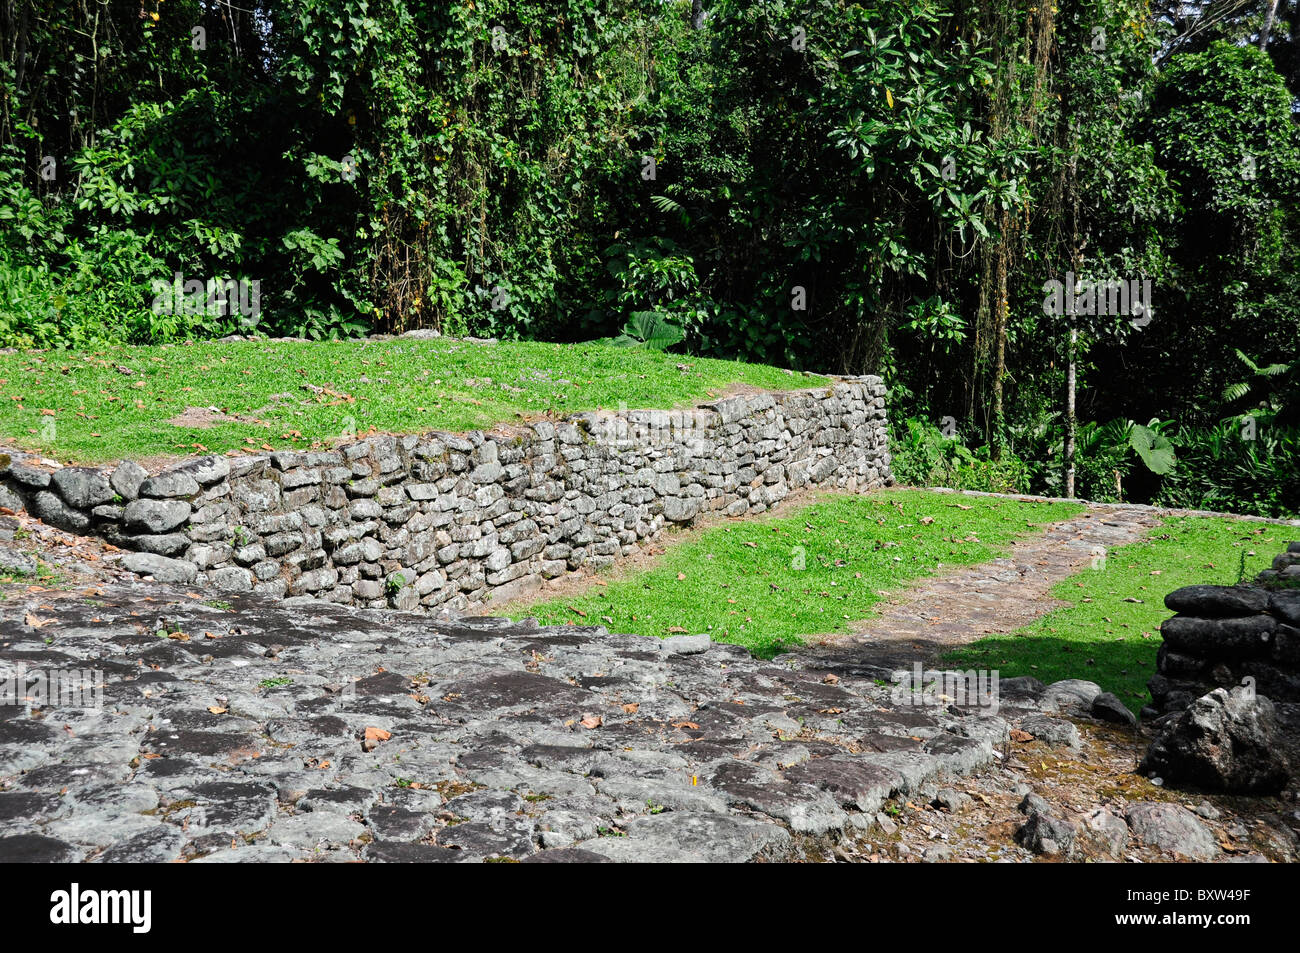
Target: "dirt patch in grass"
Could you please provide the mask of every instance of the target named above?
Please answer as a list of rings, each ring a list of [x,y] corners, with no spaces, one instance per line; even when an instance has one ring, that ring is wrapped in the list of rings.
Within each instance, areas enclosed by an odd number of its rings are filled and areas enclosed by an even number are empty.
[[[180,413],[168,419],[167,423],[176,427],[196,429],[209,429],[221,423],[245,423],[263,426],[270,426],[266,422],[250,417],[226,414],[215,408],[204,408],[189,406]]]

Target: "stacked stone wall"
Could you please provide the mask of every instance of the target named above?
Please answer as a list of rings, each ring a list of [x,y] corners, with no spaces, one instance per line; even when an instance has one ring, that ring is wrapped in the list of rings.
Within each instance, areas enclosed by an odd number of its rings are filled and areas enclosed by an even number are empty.
[[[1166,597],[1166,607],[1178,613],[1161,626],[1163,641],[1157,657],[1157,674],[1147,683],[1153,695],[1153,709],[1143,715],[1164,715],[1184,709],[1196,699],[1217,688],[1233,688],[1245,684],[1276,703],[1300,704],[1300,540],[1274,559],[1274,565],[1253,582],[1235,586],[1196,585],[1177,590]]]
[[[198,458],[151,475],[131,460],[111,469],[68,467],[55,470],[16,456],[0,463],[0,507],[22,508],[63,529],[100,537],[130,552],[122,560],[127,569],[165,581],[404,610],[463,609],[522,593],[567,572],[608,567],[672,525],[689,525],[708,512],[736,516],[763,513],[806,486],[861,491],[892,482],[882,381],[862,376],[815,389],[733,396],[687,410],[587,413],[562,421],[540,420],[505,431],[372,436],[326,450]]]

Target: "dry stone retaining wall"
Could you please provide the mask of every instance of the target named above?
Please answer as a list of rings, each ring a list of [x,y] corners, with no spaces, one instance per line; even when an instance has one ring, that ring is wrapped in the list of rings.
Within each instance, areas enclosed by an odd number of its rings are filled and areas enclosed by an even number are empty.
[[[457,610],[528,591],[540,581],[582,568],[605,568],[672,524],[687,525],[709,511],[735,516],[765,512],[794,490],[812,486],[861,491],[892,482],[882,381],[861,376],[816,389],[734,396],[686,410],[588,413],[560,422],[541,420],[508,432],[374,436],[329,450],[195,459],[152,475],[130,460],[111,470],[69,466],[52,472],[16,458],[0,465],[0,506],[24,507],[50,524],[103,538],[131,552],[122,559],[127,569],[165,581],[407,610],[445,607]]]

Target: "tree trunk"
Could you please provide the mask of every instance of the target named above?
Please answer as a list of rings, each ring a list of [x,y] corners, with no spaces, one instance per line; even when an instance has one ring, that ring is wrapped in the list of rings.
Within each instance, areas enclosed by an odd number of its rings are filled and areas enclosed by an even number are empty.
[[[1064,462],[1065,498],[1075,498],[1075,451],[1077,424],[1076,413],[1077,338],[1078,333],[1071,315],[1070,324],[1066,376],[1066,430],[1064,448]],[[1072,294],[1074,289],[1067,289],[1066,294]]]
[[[1268,40],[1275,18],[1279,0],[1271,0],[1271,2],[1265,22],[1260,34],[1259,47],[1261,51],[1266,50]]]
[[[1006,346],[1009,302],[1008,295],[1008,264],[1011,222],[1009,213],[1003,210],[1000,226],[1002,237],[998,251],[996,275],[996,294],[994,327],[995,341],[995,357],[993,379],[993,417],[990,428],[990,442],[993,461],[1000,461],[1002,454],[1002,441],[1004,418],[1004,379],[1006,375]]]

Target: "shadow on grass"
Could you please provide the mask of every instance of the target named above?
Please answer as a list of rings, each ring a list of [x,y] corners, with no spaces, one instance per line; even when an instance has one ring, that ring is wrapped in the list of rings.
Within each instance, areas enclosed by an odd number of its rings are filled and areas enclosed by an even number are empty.
[[[1022,676],[1033,676],[1048,684],[1065,679],[1075,678],[1096,682],[1105,691],[1113,692],[1134,712],[1151,701],[1146,683],[1156,670],[1155,659],[1161,640],[1158,635],[1146,640],[1136,636],[1120,639],[1106,637],[1091,641],[1079,641],[1038,634],[1013,634],[987,638],[979,642],[944,654],[939,665],[962,670],[973,668],[998,671],[1000,679]]]

